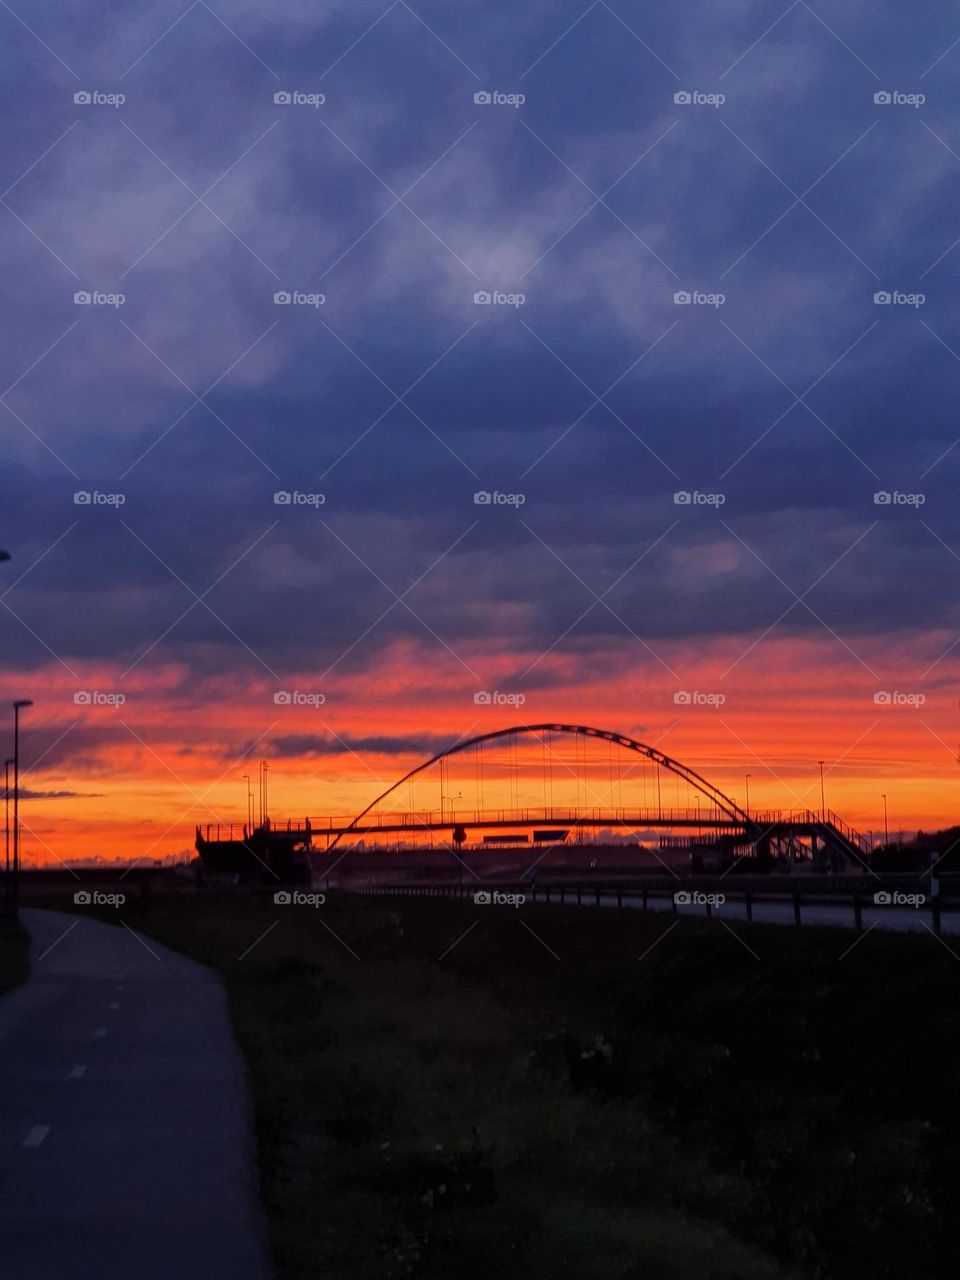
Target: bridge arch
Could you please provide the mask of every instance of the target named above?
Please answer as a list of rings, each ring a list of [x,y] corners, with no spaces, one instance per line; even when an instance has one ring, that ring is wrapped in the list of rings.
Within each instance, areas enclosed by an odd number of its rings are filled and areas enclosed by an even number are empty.
[[[344,836],[348,836],[374,808],[412,778],[451,756],[464,752],[480,744],[515,735],[531,736],[548,732],[574,735],[603,740],[643,756],[676,775],[709,800],[712,806],[729,817],[732,825],[749,829],[754,825],[748,814],[730,797],[688,766],[653,747],[627,735],[584,725],[556,723],[540,723],[527,725],[515,725],[478,735],[456,742],[409,771],[379,795],[352,819],[348,827],[341,831],[325,851],[330,853]]]

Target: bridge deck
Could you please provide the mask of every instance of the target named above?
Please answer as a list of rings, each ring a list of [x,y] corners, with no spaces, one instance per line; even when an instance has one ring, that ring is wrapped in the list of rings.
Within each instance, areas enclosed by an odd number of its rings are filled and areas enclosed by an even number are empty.
[[[857,834],[834,814],[808,810],[752,812],[749,825],[717,809],[587,809],[533,808],[512,810],[383,812],[356,819],[343,816],[322,816],[271,824],[270,831],[278,837],[331,839],[344,836],[394,835],[452,831],[459,826],[465,830],[549,828],[582,830],[608,828],[637,831],[656,829],[702,830],[720,835],[782,838],[791,835],[805,838],[827,835],[858,848],[863,844]],[[205,830],[205,839],[218,841],[244,838],[241,825],[209,824]]]

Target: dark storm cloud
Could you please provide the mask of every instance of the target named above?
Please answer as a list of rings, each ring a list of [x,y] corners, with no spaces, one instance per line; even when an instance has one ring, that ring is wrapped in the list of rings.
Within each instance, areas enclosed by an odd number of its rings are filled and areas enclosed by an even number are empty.
[[[432,735],[394,735],[347,736],[297,734],[271,737],[269,748],[271,758],[296,758],[306,756],[332,756],[347,753],[386,755],[406,755],[419,756],[427,759],[449,747],[453,740]]]
[[[484,5],[462,14],[438,3],[384,10],[378,5],[235,3],[210,10],[175,6],[101,6],[102,23],[46,3],[31,10],[30,24],[65,66],[7,14],[2,99],[7,120],[0,286],[4,396],[1,542],[15,553],[0,630],[5,655],[20,666],[63,662],[187,660],[198,672],[357,669],[398,638],[484,644],[544,649],[568,628],[567,648],[636,633],[661,639],[764,628],[827,570],[809,602],[842,633],[957,624],[954,596],[960,528],[953,496],[960,453],[954,408],[960,368],[954,211],[960,178],[954,115],[960,54],[935,62],[956,36],[935,6],[918,6],[911,26],[895,6],[852,5],[830,19],[843,43],[800,4],[754,47],[778,14],[766,6],[594,9],[552,48],[581,7]],[[327,93],[323,108],[273,105],[277,89]],[[478,89],[525,93],[523,107],[474,105]],[[125,93],[124,106],[73,105],[77,89]],[[74,305],[77,290],[123,292],[122,307]],[[274,305],[276,290],[324,293],[323,306]],[[677,90],[726,94],[722,108],[673,103]],[[474,305],[475,291],[523,292],[523,306]],[[275,506],[275,491],[323,493],[323,506]],[[878,90],[925,93],[923,107],[873,103]],[[524,495],[522,507],[473,504],[476,490]],[[678,290],[725,294],[723,306],[675,304]],[[875,292],[924,293],[923,305],[874,305]],[[676,505],[676,492],[722,494],[723,506]],[[921,494],[925,504],[875,505],[875,492]],[[821,625],[801,606],[782,625],[797,634]],[[76,491],[123,496],[123,506],[73,503]],[[608,604],[578,616],[613,583]],[[424,573],[403,606],[382,613]]]

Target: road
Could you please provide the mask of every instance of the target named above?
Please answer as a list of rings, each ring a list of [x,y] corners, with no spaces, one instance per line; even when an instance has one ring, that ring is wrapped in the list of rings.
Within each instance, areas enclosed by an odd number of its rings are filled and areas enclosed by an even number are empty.
[[[255,1180],[255,1154],[245,1069],[230,1028],[224,989],[214,973],[127,929],[57,912],[25,910],[20,914],[31,936],[31,974],[26,983],[0,1000],[0,1269],[5,1280],[266,1280],[272,1274]]]

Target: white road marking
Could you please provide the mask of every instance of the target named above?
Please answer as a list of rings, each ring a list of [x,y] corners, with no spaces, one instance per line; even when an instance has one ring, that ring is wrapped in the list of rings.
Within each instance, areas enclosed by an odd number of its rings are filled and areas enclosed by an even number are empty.
[[[68,1079],[80,1079],[86,1073],[86,1064],[78,1063],[73,1066],[68,1074]]]
[[[51,1126],[48,1124],[38,1124],[32,1128],[21,1145],[25,1148],[36,1148],[40,1146],[50,1131]]]

